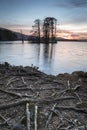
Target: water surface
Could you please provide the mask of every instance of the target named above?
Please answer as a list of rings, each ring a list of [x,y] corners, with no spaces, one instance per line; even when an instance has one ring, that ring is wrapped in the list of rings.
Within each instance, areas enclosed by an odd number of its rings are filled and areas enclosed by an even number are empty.
[[[22,45],[21,41],[11,42],[7,41],[9,42],[0,42],[0,61],[1,63],[5,62],[9,62],[10,64],[15,65],[31,66],[31,64],[32,64],[39,67],[39,71],[40,70],[48,74],[52,74],[55,75],[61,73],[66,73],[64,72],[70,73],[74,71],[79,70],[87,71],[87,43],[85,42],[59,42],[56,44],[32,44],[26,41]]]

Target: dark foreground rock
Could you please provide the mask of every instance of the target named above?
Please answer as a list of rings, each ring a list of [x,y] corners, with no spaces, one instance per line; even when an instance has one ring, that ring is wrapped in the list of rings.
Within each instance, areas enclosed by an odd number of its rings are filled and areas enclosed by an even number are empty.
[[[80,72],[74,72],[71,74],[60,74],[56,76],[48,75],[41,72],[37,70],[39,68],[35,67],[28,67],[16,66],[12,66],[7,63],[3,64],[0,64],[0,130],[86,130],[87,128],[87,73],[79,71]]]

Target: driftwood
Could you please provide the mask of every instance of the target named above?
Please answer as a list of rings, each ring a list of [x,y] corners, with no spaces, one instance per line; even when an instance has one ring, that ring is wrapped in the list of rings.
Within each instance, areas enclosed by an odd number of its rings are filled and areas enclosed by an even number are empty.
[[[27,98],[29,99],[27,99],[26,97],[25,99],[21,99],[21,100],[10,103],[0,105],[0,110],[3,109],[8,109],[12,107],[15,107],[19,105],[24,105],[28,102],[34,102],[34,100],[32,99]]]
[[[39,78],[41,74],[38,72],[29,72],[31,73],[27,72],[29,73],[21,73],[11,74],[14,76],[32,76],[32,75],[36,76],[36,74]]]
[[[87,114],[87,108],[77,108],[74,106],[57,106],[55,109],[68,110],[72,110],[78,112],[84,113]]]
[[[31,104],[31,102],[40,104],[44,102],[44,105],[46,103],[50,103],[59,101],[64,100],[74,99],[74,97],[67,96],[67,97],[60,98],[56,99],[47,100],[46,98],[44,99],[35,99],[27,98],[21,99],[17,101],[11,103],[5,104],[0,105],[0,109],[7,109],[11,107],[14,107],[18,105],[23,105],[27,103],[28,102],[30,102]]]
[[[59,94],[57,95],[67,92],[72,92],[73,93],[77,91],[80,87],[80,85],[77,85],[73,88],[67,88],[63,90],[56,94]]]
[[[1,123],[0,122],[0,127],[5,126],[3,125],[8,125],[9,127],[8,122],[10,119],[10,118],[7,119],[0,114],[0,118],[5,122]]]
[[[22,87],[26,87],[26,85],[24,84],[19,84],[21,85],[17,85],[15,86],[21,88]],[[15,89],[14,87],[13,89]],[[9,89],[10,89],[10,88],[9,87]]]
[[[6,90],[0,89],[1,92],[9,94],[13,96],[16,96],[20,98],[23,96],[19,93],[11,92],[10,92]]]
[[[15,78],[17,77],[11,77],[13,78],[9,79],[7,84],[6,87],[12,83],[19,80],[18,77],[16,80]]]
[[[66,100],[75,99],[75,97],[71,96],[64,96],[66,97],[57,98],[53,99],[55,98],[50,97],[39,100],[38,99],[38,103],[45,103],[43,104],[50,103],[57,103],[55,102]]]
[[[87,125],[83,125],[85,126],[81,126],[71,129],[74,130],[87,130]]]
[[[65,124],[60,122],[56,129],[56,130],[60,130],[60,128]]]
[[[42,91],[44,90],[45,91],[46,90],[47,91],[47,90],[54,90],[55,89],[55,90],[59,90],[59,88],[58,87],[49,87],[49,88],[32,88],[32,87],[23,87],[27,85],[20,85],[16,87],[20,87],[20,88],[8,88],[9,90],[18,90],[21,91],[21,90]],[[22,88],[21,87],[22,87]]]
[[[4,123],[0,123],[0,127],[4,127],[2,126],[8,125],[7,122],[7,121],[2,122]]]
[[[47,130],[47,127],[52,117],[53,112],[57,104],[58,103],[54,104],[54,107],[53,105],[52,110],[50,114],[46,123],[45,130]]]
[[[38,107],[39,106],[35,105],[35,118],[34,118],[35,130],[37,130],[37,115]]]
[[[81,103],[82,101],[80,97],[77,92],[74,92],[77,97],[78,98]]]
[[[1,92],[6,93],[10,95],[20,97],[18,98],[27,97],[32,97],[33,95],[22,94],[18,93],[12,92],[6,90],[0,89]]]
[[[64,116],[64,115],[61,114],[60,111],[55,109],[56,110],[50,110],[53,111],[57,116],[61,116],[61,119],[64,119],[68,122],[73,125],[74,125],[76,124],[72,122],[74,121],[72,121]]]
[[[24,79],[24,77],[20,78],[22,79],[24,85],[28,85],[27,84]]]
[[[29,103],[27,103],[26,106],[26,112],[27,122],[26,120],[27,124],[27,130],[30,130],[30,114],[29,107]]]
[[[67,84],[68,88],[70,88],[70,81],[68,79]]]
[[[79,76],[71,74],[67,76],[67,74],[61,75],[59,76],[61,77],[48,75],[42,73],[38,71],[33,68],[28,68],[20,66],[21,67],[14,67],[6,65],[4,65],[4,66],[0,68],[1,71],[0,76],[0,84],[1,88],[0,91],[1,95],[0,96],[0,101],[4,104],[0,104],[0,114],[1,112],[0,121],[0,129],[2,126],[2,128],[7,130],[9,124],[9,129],[11,129],[12,125],[16,124],[18,125],[12,129],[16,129],[20,128],[22,130],[28,129],[26,130],[35,129],[33,130],[41,129],[48,130],[48,128],[52,130],[60,130],[58,129],[65,130],[69,130],[67,129],[74,130],[78,130],[83,129],[83,130],[87,129],[87,127],[83,126],[83,125],[87,124],[86,118],[87,112],[86,96],[86,85],[87,79],[83,77],[83,78],[78,81],[79,77]],[[23,117],[24,114],[24,118],[21,122],[20,120],[21,114]],[[38,113],[38,106],[40,110],[40,113]],[[12,119],[12,114],[14,112],[14,116]],[[33,107],[35,108],[35,112],[34,113]],[[26,106],[25,111],[24,110],[24,106]],[[3,118],[4,114],[6,119]],[[68,105],[66,107],[66,105],[68,101]],[[52,103],[52,108],[50,107],[51,105]],[[83,116],[80,118],[81,114]],[[31,119],[30,121],[30,117],[31,115]],[[51,110],[48,109],[51,108]]]
[[[60,128],[59,130],[72,130],[73,125],[71,125],[69,126]],[[76,128],[75,130],[77,130]]]
[[[38,89],[34,89],[30,87],[23,87],[27,85],[21,85],[17,87],[22,87],[20,88],[8,88],[8,90],[18,90],[18,91],[31,90],[33,93],[33,90],[37,90]]]

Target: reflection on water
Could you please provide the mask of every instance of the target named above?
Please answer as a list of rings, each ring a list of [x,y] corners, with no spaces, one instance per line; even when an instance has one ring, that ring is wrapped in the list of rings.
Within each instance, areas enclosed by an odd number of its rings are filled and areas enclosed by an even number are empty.
[[[42,71],[47,73],[48,74],[55,74],[55,75],[59,73],[64,73],[66,72],[71,73],[72,71],[79,70],[87,71],[87,43],[85,42],[59,42],[56,44],[31,44],[27,42],[26,41],[23,45],[20,40],[15,42],[0,42],[0,62],[4,62],[6,61],[10,63],[10,64],[19,65],[23,65],[25,66],[33,64],[36,66],[39,66],[39,69]]]

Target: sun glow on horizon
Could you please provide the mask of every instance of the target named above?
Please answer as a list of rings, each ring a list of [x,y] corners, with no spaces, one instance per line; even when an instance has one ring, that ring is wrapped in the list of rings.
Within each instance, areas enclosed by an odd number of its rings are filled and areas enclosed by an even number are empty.
[[[57,28],[56,38],[57,37],[68,39],[73,39],[71,40],[75,39],[77,40],[80,39],[87,39],[87,32],[75,32],[68,30],[67,30],[60,28],[61,29]],[[5,26],[6,27],[1,26],[4,28],[6,28],[12,31],[21,33],[21,29],[22,31],[22,33],[26,35],[33,35],[34,33],[32,27],[33,26],[20,26],[22,27],[18,26],[13,27],[15,26],[7,26],[9,27]],[[43,34],[41,30],[41,32],[41,37]]]

